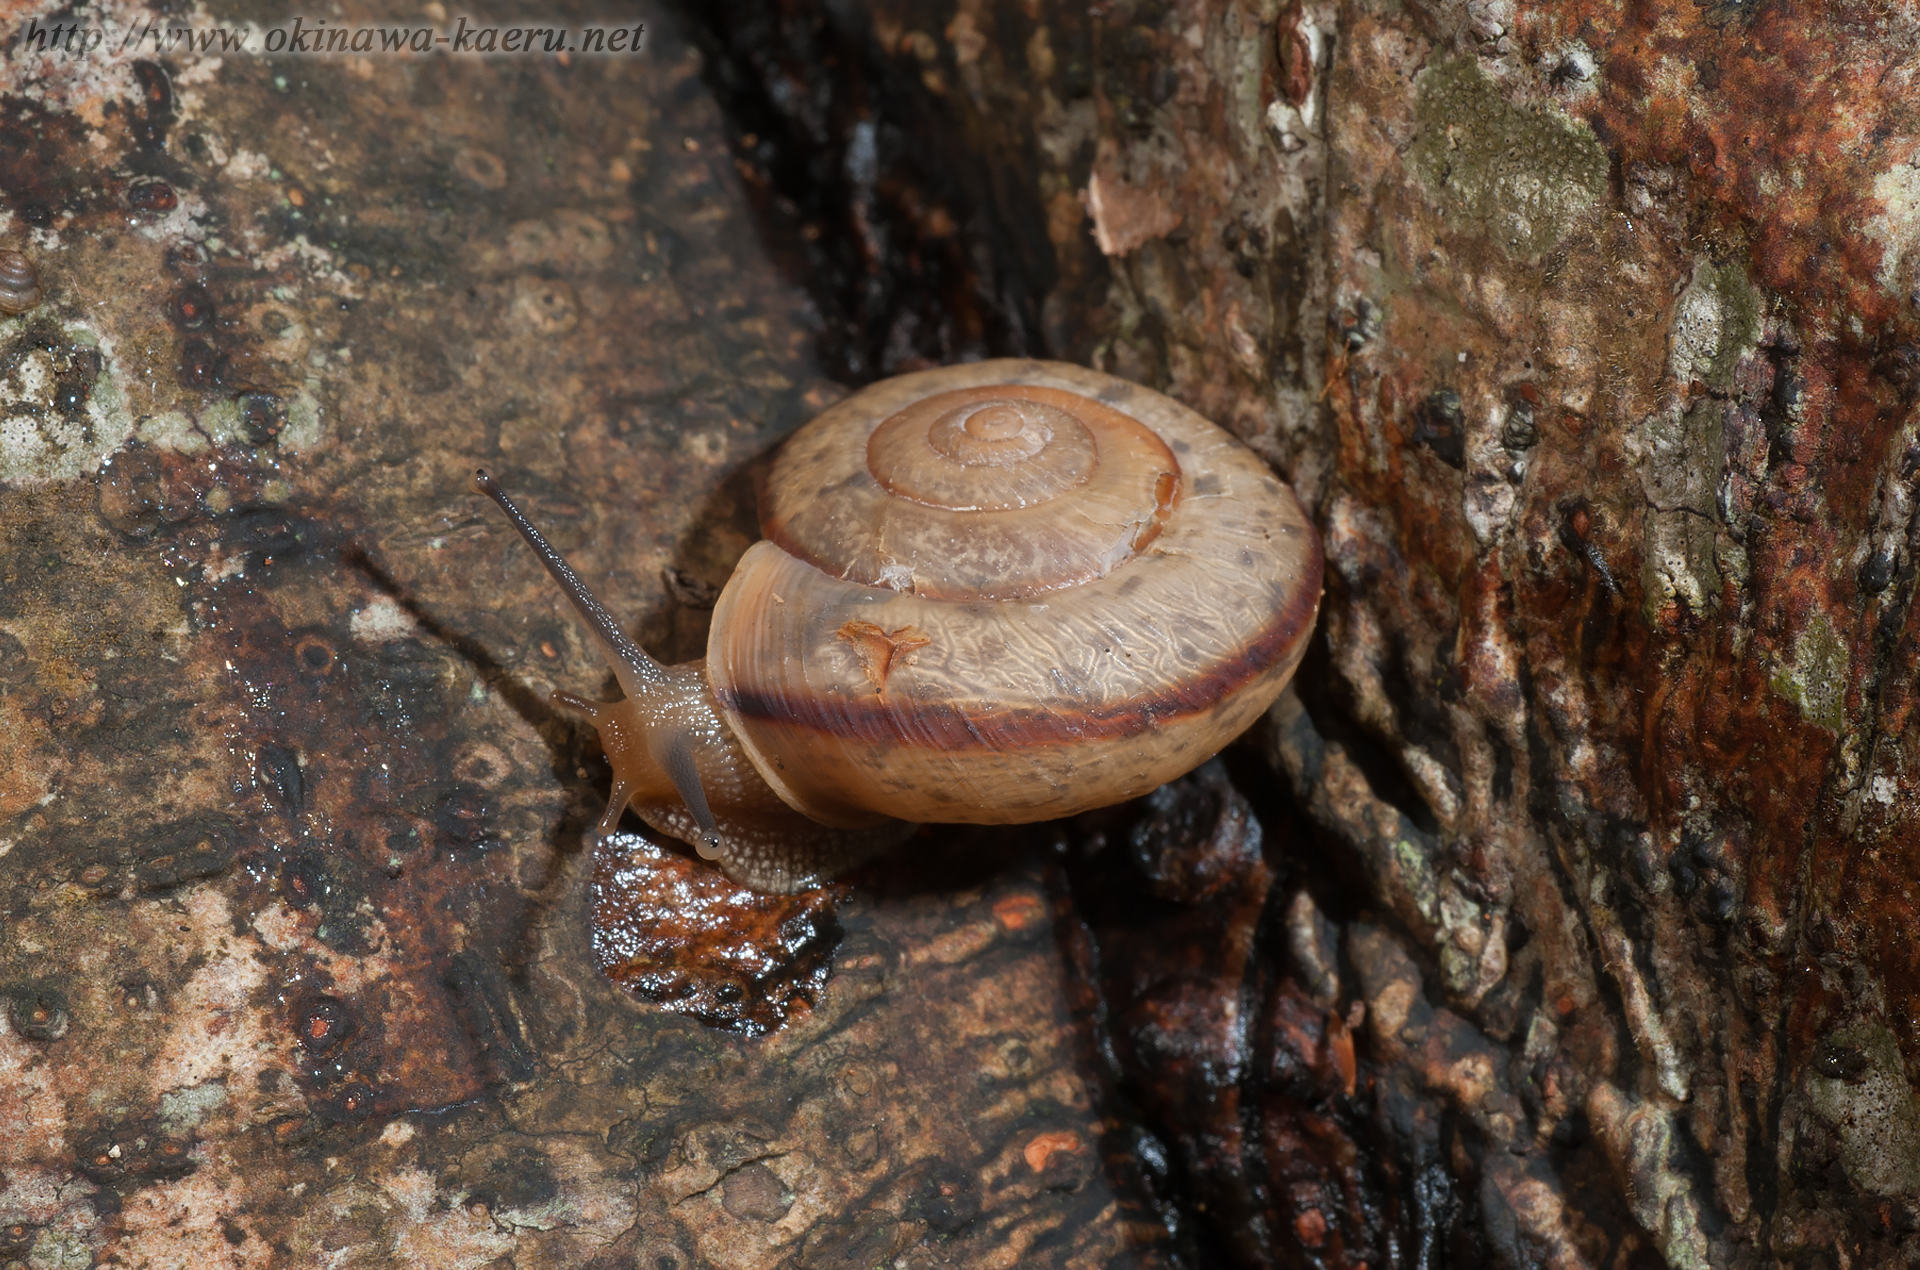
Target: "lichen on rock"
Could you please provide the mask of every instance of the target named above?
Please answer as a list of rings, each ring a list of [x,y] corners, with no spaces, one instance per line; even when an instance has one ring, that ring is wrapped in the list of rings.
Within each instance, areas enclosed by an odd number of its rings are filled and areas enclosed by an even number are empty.
[[[1589,127],[1547,108],[1516,106],[1470,56],[1455,56],[1427,69],[1419,83],[1415,117],[1419,130],[1409,157],[1411,167],[1440,203],[1448,219],[1461,230],[1485,235],[1516,256],[1530,257],[1553,247],[1598,203],[1606,188],[1607,154]]]

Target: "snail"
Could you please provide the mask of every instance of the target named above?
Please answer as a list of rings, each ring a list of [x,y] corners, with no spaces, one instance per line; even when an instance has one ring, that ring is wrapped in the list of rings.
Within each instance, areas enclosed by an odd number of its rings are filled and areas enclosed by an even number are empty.
[[[24,313],[38,305],[45,296],[38,269],[25,254],[13,249],[0,249],[0,313],[15,315]]]
[[[688,842],[738,882],[769,892],[805,889],[903,839],[917,823],[1024,823],[1064,816],[1134,798],[1195,768],[1251,724],[1275,699],[1299,663],[1317,612],[1323,568],[1319,541],[1294,494],[1236,439],[1168,397],[1098,372],[1058,363],[1002,359],[898,376],[853,394],[796,432],[776,455],[761,496],[762,539],[746,551],[715,604],[705,661],[665,667],[640,650],[492,478],[478,470],[472,483],[509,517],[565,593],[611,664],[625,699],[605,705],[560,692],[554,698],[594,722],[615,775],[603,836],[629,805],[653,828]]]

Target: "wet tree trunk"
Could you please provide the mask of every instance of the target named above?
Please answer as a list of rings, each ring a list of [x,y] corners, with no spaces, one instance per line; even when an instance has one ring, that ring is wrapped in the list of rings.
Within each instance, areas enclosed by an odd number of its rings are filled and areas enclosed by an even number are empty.
[[[1245,1265],[1494,1262],[1515,1265],[1902,1264],[1920,1245],[1920,979],[1915,972],[1913,516],[1916,481],[1916,118],[1905,20],[1843,7],[1812,15],[1762,5],[1198,4],[1141,0],[1096,6],[884,0],[713,22],[707,47],[781,144],[806,135],[806,111],[907,127],[892,192],[884,180],[844,201],[901,216],[924,187],[947,200],[916,222],[921,243],[956,222],[978,241],[971,293],[992,296],[1028,346],[1160,386],[1235,430],[1289,475],[1316,509],[1331,561],[1321,647],[1263,736],[1266,757],[1313,831],[1208,904],[1263,894],[1252,954],[1217,950],[1185,989],[1125,982],[1143,914],[1102,930],[1105,878],[1076,871],[1076,904],[1104,961],[1120,1085],[1177,1156],[1175,1190],[1212,1251]],[[1243,1032],[1215,1039],[1210,1084],[1135,1041],[1168,1029],[1138,1008],[1208,993],[1240,1010]],[[922,338],[934,324],[894,313],[878,370],[969,349]],[[841,97],[787,93],[822,48],[859,70]],[[839,171],[857,170],[858,127],[842,127]]]
[[[1327,5],[911,0],[650,10],[640,59],[40,55],[25,24],[68,20],[49,0],[0,35],[0,237],[39,269],[46,296],[0,330],[0,1266],[1297,1266],[1905,1265],[1920,1237],[1911,759],[1916,244],[1912,32],[1878,8],[1795,15],[1768,5]],[[1140,804],[1010,836],[942,831],[832,889],[787,901],[749,895],[637,833],[588,845],[606,779],[591,735],[547,700],[608,679],[536,567],[464,489],[476,461],[500,473],[653,650],[697,656],[713,591],[753,535],[752,465],[848,385],[946,360],[1021,353],[1075,359],[1164,389],[1234,430],[1290,477],[1317,514],[1330,564],[1322,632],[1296,687],[1241,747]]]
[[[589,731],[548,703],[552,688],[610,696],[609,675],[528,554],[465,486],[482,462],[518,493],[642,641],[672,661],[700,655],[714,591],[754,533],[752,469],[780,436],[846,392],[822,373],[815,308],[766,252],[698,53],[652,12],[644,57],[583,58],[71,56],[35,49],[22,25],[0,70],[0,235],[38,270],[45,298],[0,322],[0,1266],[725,1267],[1160,1264],[1158,1218],[1103,1155],[1105,1119],[1084,1018],[1054,930],[1058,870],[1032,840],[926,842],[848,885],[780,901],[745,893],[696,860],[629,832],[592,845],[607,774]],[[393,23],[389,9],[347,6],[330,23]],[[72,23],[49,3],[5,22]],[[147,21],[145,10],[109,6],[103,21]],[[250,10],[265,29],[296,15]]]

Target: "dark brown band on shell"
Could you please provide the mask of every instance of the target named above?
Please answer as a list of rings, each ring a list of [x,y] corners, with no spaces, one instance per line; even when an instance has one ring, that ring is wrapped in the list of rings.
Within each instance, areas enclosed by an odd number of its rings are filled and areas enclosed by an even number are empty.
[[[1285,593],[1270,622],[1232,655],[1148,697],[1137,698],[1103,712],[1063,713],[1059,710],[1005,707],[995,710],[965,709],[946,702],[916,702],[908,713],[879,698],[832,702],[798,693],[715,689],[722,707],[747,719],[773,721],[860,743],[935,747],[945,752],[1026,750],[1137,736],[1173,722],[1213,710],[1259,678],[1277,673],[1284,679],[1298,663],[1316,617],[1320,596],[1318,587],[1301,586]],[[1318,579],[1324,566],[1319,538],[1309,531],[1303,576]]]
[[[885,380],[850,397],[790,438],[770,473],[769,493],[793,496],[761,511],[770,536],[747,550],[715,608],[706,664],[716,705],[760,774],[787,804],[827,824],[860,812],[939,823],[1028,823],[1125,801],[1193,768],[1241,732],[1272,703],[1299,660],[1316,612],[1324,561],[1300,502],[1247,447],[1176,401],[1100,373],[1058,364],[1008,361],[969,364]],[[1100,460],[1086,471],[1077,460],[1046,482],[987,482],[976,498],[953,470],[1002,471],[1084,430]],[[913,453],[894,444],[917,436],[942,457],[932,474],[880,482],[872,458]],[[797,555],[782,540],[813,544]],[[897,436],[873,439],[894,420]],[[1059,492],[1028,503],[1050,483]]]

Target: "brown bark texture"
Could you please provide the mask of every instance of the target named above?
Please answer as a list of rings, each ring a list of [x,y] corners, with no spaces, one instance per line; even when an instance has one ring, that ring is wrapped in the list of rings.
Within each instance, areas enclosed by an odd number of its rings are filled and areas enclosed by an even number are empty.
[[[1378,1202],[1337,1203],[1338,1166],[1302,1167],[1276,1141],[1192,1144],[1190,1186],[1245,1168],[1262,1238],[1232,1254],[1248,1265],[1490,1259],[1525,1265],[1906,1265],[1920,1244],[1920,983],[1914,953],[1914,581],[1916,236],[1912,24],[1882,6],[1136,3],[1099,5],[878,2],[841,26],[890,89],[982,166],[969,185],[1029,279],[1031,330],[1050,349],[1161,387],[1232,428],[1289,475],[1318,513],[1330,561],[1322,653],[1268,722],[1267,751],[1319,836],[1321,918],[1288,903],[1281,974],[1323,1005],[1310,1055],[1343,1023],[1359,1032],[1357,1101],[1376,1133]],[[1316,984],[1312,929],[1335,920],[1339,953]],[[1326,1103],[1300,1107],[1288,1130],[1303,1139]],[[1273,1069],[1239,1085],[1282,1091]]]
[[[640,58],[289,57],[35,52],[26,33],[73,15],[30,0],[0,30],[0,241],[36,265],[47,295],[0,330],[0,1266],[1379,1266],[1906,1266],[1920,1246],[1920,966],[1914,951],[1913,515],[1920,482],[1920,159],[1911,22],[1887,6],[1280,3],[875,0],[570,12],[561,24],[646,23]],[[1233,430],[1294,482],[1320,525],[1330,564],[1320,637],[1296,685],[1242,747],[1136,805],[1008,834],[931,829],[882,863],[803,897],[759,897],[636,832],[590,845],[606,775],[591,734],[547,697],[612,685],[537,565],[464,484],[476,462],[497,472],[651,650],[698,656],[715,589],[754,534],[753,471],[779,437],[859,382],[948,360],[1024,353],[1073,359],[1163,389]],[[169,15],[113,2],[86,11],[114,36]],[[174,18],[187,27],[295,16],[252,8]],[[349,3],[329,23],[393,21]]]
[[[1161,1225],[1114,1187],[1044,858],[987,844],[901,855],[955,864],[868,874],[858,886],[775,900],[741,891],[692,858],[628,832],[590,849],[606,776],[589,731],[547,704],[551,688],[605,695],[610,676],[530,555],[465,484],[480,462],[516,491],[646,644],[675,661],[700,654],[714,589],[754,534],[751,468],[777,437],[845,393],[821,374],[810,302],[769,262],[697,54],[653,12],[642,58],[66,58],[22,48],[26,27],[73,16],[46,4],[10,10],[0,105],[0,225],[41,274],[47,298],[0,329],[0,1266],[600,1267],[1157,1264],[1130,1224]],[[119,29],[167,15],[111,5],[86,13]],[[393,21],[371,5],[337,21]]]

